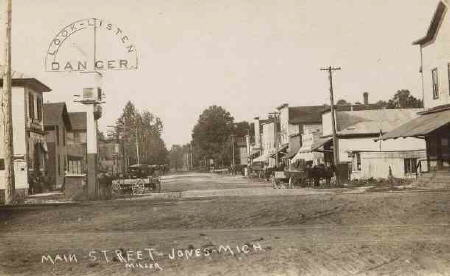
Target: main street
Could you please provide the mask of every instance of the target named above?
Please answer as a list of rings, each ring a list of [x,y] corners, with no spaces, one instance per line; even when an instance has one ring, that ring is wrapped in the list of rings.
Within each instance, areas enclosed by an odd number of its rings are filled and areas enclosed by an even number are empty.
[[[389,274],[396,275],[425,274],[445,274],[450,268],[449,192],[366,192],[350,193],[321,190],[303,189],[276,191],[271,189],[267,183],[250,180],[242,177],[205,174],[185,174],[164,177],[162,192],[182,192],[193,196],[167,199],[146,197],[126,200],[114,200],[72,204],[7,207],[0,208],[0,274],[13,275],[142,275],[146,274],[167,275],[319,275]],[[206,191],[214,191],[214,196],[194,196]],[[241,196],[229,196],[231,191],[242,192]],[[255,195],[250,191],[260,191]]]

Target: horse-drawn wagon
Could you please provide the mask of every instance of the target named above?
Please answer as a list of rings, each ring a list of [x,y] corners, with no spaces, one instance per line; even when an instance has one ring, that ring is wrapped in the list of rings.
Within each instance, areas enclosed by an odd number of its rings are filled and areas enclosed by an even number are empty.
[[[292,188],[295,186],[320,186],[320,180],[324,179],[329,185],[334,175],[334,171],[332,167],[328,167],[322,164],[314,166],[313,167],[312,162],[308,162],[302,159],[300,159],[290,165],[287,169],[279,171],[275,170],[272,176],[272,180],[273,188]]]
[[[112,191],[119,194],[127,193],[136,194],[143,194],[147,192],[160,192],[161,188],[161,181],[160,177],[161,169],[159,165],[134,164],[136,165],[129,166],[128,170],[127,175],[124,176],[112,181]]]

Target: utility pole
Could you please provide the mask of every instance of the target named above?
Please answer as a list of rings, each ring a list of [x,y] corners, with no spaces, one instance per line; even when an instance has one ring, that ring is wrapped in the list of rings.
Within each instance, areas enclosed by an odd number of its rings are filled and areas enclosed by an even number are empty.
[[[279,113],[277,112],[273,112],[269,113],[269,116],[273,116],[274,132],[274,146],[276,151],[275,156],[275,168],[278,168],[279,164],[279,158],[278,153],[279,149],[278,130],[278,117]]]
[[[234,139],[235,135],[233,135],[235,134],[231,135],[232,149],[232,161],[233,173],[234,175],[235,161],[235,141]]]
[[[137,126],[136,124],[135,135],[136,136],[135,139],[136,147],[137,163],[139,166],[140,162],[140,157],[139,146],[138,131]]]
[[[331,114],[331,118],[333,137],[333,156],[335,169],[336,179],[336,185],[340,184],[338,172],[339,156],[339,148],[336,129],[335,109],[334,102],[333,80],[332,74],[333,76],[333,71],[337,71],[342,69],[339,67],[333,67],[329,66],[329,67],[320,69],[323,71],[327,71],[329,76],[330,90],[330,96]]]
[[[3,30],[5,35],[4,39],[3,60],[4,69],[3,72],[3,88],[1,108],[3,123],[2,135],[3,137],[3,146],[5,171],[4,175],[5,183],[5,204],[9,205],[14,203],[15,187],[14,165],[13,130],[12,122],[11,87],[11,24],[12,0],[5,0],[2,14],[4,19],[4,26]]]
[[[192,143],[190,143],[190,167],[192,171],[193,169],[193,150]]]

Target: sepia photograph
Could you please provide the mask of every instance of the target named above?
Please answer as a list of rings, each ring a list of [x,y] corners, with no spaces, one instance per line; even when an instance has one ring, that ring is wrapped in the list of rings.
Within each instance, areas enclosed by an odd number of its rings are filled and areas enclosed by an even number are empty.
[[[73,0],[0,0],[0,275],[48,276],[60,275],[263,276],[330,275],[450,275],[450,0]]]

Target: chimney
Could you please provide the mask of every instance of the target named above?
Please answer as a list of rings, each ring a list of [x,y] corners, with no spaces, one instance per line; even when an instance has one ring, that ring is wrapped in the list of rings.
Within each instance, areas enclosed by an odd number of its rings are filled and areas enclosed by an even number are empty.
[[[364,92],[363,95],[363,103],[364,105],[368,105],[369,103],[369,98],[368,100],[369,94],[368,92]]]

